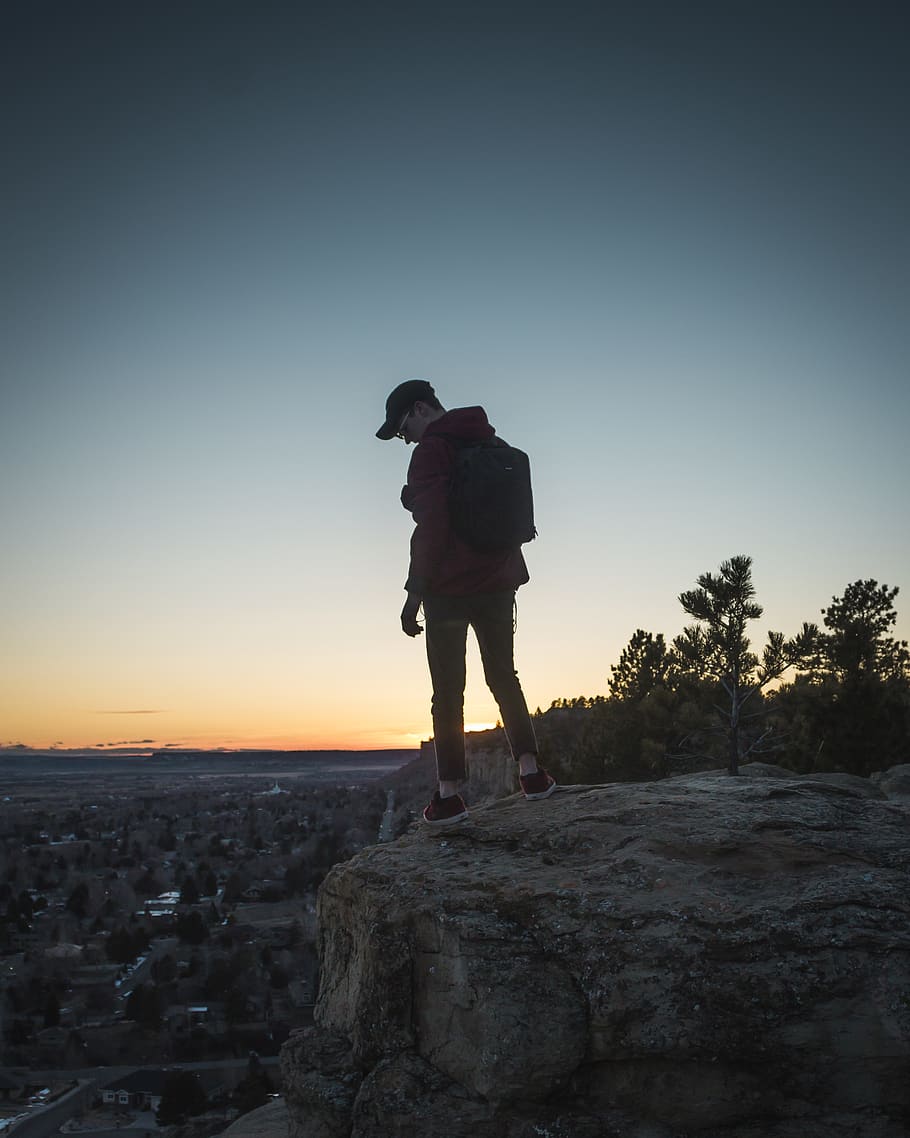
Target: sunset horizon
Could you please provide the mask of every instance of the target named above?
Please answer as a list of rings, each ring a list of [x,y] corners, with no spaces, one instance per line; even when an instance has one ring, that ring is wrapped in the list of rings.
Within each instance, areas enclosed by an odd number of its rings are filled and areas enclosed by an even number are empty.
[[[419,750],[422,743],[432,740],[432,727],[425,732],[402,733],[362,730],[351,736],[299,732],[280,735],[259,733],[223,735],[216,732],[184,738],[180,741],[145,739],[86,743],[78,736],[53,742],[17,740],[0,740],[0,755],[13,755],[20,753],[66,752],[140,754],[170,751],[178,753],[182,751],[242,752],[249,751],[324,751],[355,752],[379,750]],[[465,722],[465,732],[481,732],[495,728],[497,722]]]

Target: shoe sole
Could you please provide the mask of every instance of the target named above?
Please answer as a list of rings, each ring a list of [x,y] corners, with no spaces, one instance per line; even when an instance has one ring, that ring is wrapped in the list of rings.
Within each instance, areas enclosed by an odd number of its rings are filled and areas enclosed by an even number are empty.
[[[431,820],[423,816],[423,824],[432,828],[442,828],[462,822],[468,818],[468,811],[462,813],[449,818],[437,820]]]
[[[527,800],[539,800],[547,798],[557,789],[557,784],[554,780],[545,791],[529,794],[525,793],[524,796]]]

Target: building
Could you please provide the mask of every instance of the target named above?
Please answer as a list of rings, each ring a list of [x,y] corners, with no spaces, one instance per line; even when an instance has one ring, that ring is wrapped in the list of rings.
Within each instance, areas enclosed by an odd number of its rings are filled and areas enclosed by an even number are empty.
[[[102,1102],[106,1105],[111,1105],[117,1108],[156,1112],[160,1104],[165,1080],[169,1072],[164,1069],[156,1068],[136,1071],[118,1080],[102,1091]]]
[[[155,1112],[159,1109],[165,1085],[169,1077],[181,1069],[150,1068],[136,1071],[116,1081],[102,1091],[102,1103],[116,1109]],[[196,1073],[208,1100],[224,1091],[223,1077],[217,1072],[207,1070]]]

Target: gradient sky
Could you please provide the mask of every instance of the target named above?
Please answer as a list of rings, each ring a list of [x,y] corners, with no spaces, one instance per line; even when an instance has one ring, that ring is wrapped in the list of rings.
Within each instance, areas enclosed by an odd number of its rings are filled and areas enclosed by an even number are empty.
[[[899,634],[910,634],[909,446],[910,246],[909,46],[906,4],[731,0],[580,4],[216,3],[209,0],[7,0],[0,8],[0,78],[4,163],[0,284],[0,743],[77,746],[150,740],[159,745],[404,747],[431,733],[424,647],[399,631],[411,520],[397,502],[409,455],[402,443],[375,440],[387,391],[405,377],[429,377],[447,407],[482,403],[502,435],[531,453],[540,537],[526,552],[533,580],[519,595],[518,666],[530,705],[605,692],[609,670],[637,626],[673,637],[685,623],[676,595],[731,554],[750,553],[763,616],[754,629],[793,632],[857,578],[901,586]],[[473,649],[465,718],[480,725],[497,719]]]

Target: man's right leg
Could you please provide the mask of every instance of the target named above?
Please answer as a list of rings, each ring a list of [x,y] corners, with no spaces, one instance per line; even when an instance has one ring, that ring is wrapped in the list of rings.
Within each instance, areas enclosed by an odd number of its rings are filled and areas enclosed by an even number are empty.
[[[424,813],[425,821],[438,825],[459,820],[467,814],[457,791],[457,784],[466,778],[463,708],[466,673],[466,652],[467,618],[459,614],[457,605],[448,598],[424,598],[426,649],[433,690],[432,701],[432,715],[439,787],[437,795]]]

